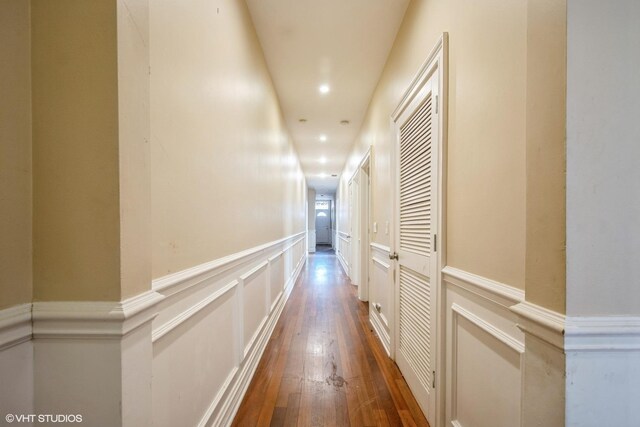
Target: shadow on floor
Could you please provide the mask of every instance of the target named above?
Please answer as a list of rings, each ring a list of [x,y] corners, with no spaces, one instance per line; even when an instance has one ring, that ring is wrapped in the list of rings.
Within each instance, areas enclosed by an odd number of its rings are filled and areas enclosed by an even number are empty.
[[[316,253],[330,254],[334,254],[334,251],[331,245],[316,245]]]

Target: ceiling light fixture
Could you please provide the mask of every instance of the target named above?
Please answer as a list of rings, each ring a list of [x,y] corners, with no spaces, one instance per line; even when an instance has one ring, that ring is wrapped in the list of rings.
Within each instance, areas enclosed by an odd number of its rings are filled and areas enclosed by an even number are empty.
[[[327,94],[330,90],[330,86],[327,84],[321,84],[318,89],[321,94]]]
[[[326,156],[325,158],[324,156],[320,158],[319,161],[320,163],[325,164],[327,161]]]
[[[350,123],[349,120],[343,120],[339,123],[342,125],[348,125]]]
[[[308,120],[304,118],[300,118],[299,121],[301,123],[306,123],[307,121]]]
[[[324,173],[320,173],[319,176],[321,178],[325,178],[328,176]]]
[[[320,135],[319,140],[322,142],[326,142],[327,140],[327,136],[323,134],[324,135]]]

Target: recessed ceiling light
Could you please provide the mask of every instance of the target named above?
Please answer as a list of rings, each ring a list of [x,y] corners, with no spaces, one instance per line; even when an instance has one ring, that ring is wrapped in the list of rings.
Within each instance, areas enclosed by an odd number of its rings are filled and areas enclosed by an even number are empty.
[[[326,157],[321,157],[319,160],[320,163],[325,164],[327,161]]]
[[[324,135],[320,135],[319,140],[322,142],[326,142],[327,140],[327,136],[323,134]]]
[[[350,123],[349,120],[343,120],[339,123],[342,125],[348,125]]]
[[[330,86],[327,84],[321,84],[318,89],[321,94],[327,94],[330,90]]]

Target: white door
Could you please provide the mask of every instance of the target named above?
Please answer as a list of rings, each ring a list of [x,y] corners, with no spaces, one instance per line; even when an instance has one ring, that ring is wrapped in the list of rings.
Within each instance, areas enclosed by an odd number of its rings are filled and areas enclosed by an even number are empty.
[[[331,218],[330,201],[323,201],[323,203],[319,204],[316,201],[316,244],[331,244]]]
[[[395,353],[396,362],[429,421],[433,426],[435,413],[435,389],[436,285],[438,271],[434,243],[437,224],[438,131],[438,119],[436,109],[438,85],[438,74],[434,73],[396,121],[396,196],[395,247],[398,257],[395,273],[396,310]]]

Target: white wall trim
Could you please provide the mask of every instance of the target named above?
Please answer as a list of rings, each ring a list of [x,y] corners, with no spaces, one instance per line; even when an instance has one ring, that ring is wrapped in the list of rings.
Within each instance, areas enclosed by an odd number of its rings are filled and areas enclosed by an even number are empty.
[[[205,263],[159,278],[153,280],[152,285],[153,290],[167,295],[183,289],[197,284],[204,280],[204,274],[209,278],[218,275],[236,266],[242,262],[247,258],[269,249],[276,245],[306,234],[306,230],[287,237],[274,241],[243,251],[233,254]],[[194,282],[191,282],[195,279],[201,279]]]
[[[32,303],[18,305],[0,310],[0,351],[30,340],[32,336],[32,326],[31,319]]]
[[[447,41],[448,33],[443,33],[437,40],[435,45],[421,66],[401,98],[391,116],[394,121],[400,116],[409,104],[411,99],[413,99],[423,86],[426,81],[435,68],[433,64],[437,57],[442,51],[446,51],[444,47]]]
[[[577,351],[583,352],[616,351],[636,351],[640,350],[640,317],[635,316],[633,317],[612,316],[608,317],[567,317],[565,321],[565,333],[564,348],[566,353]]]
[[[239,281],[235,280],[225,286],[199,302],[193,305],[189,308],[153,330],[152,337],[152,342],[155,342],[166,335],[181,324],[185,322],[202,310],[236,287],[239,283]]]
[[[372,248],[381,252],[387,253],[387,254],[391,252],[391,250],[389,246],[383,245],[375,242],[371,242],[370,244],[371,248]]]
[[[138,327],[152,320],[158,312],[152,309],[165,297],[151,290],[120,302],[63,301],[49,302],[34,302],[32,312],[34,338],[92,338],[119,339]]]
[[[369,308],[369,314],[370,321],[388,356],[391,356],[391,339],[389,331],[389,324],[387,319],[382,312],[378,311],[374,306],[380,302],[378,301],[371,301]],[[370,242],[370,258],[373,263],[385,270],[388,277],[391,266],[386,260],[390,251],[389,247],[375,242]],[[374,277],[370,272],[370,280]],[[381,254],[383,258],[380,257]]]
[[[462,270],[449,266],[445,266],[442,271],[445,281],[451,284],[459,287],[483,297],[506,307],[519,303],[524,301],[524,291],[509,285],[505,284]]]
[[[198,427],[202,427],[206,426],[208,422],[211,418],[217,408],[221,406],[228,405],[230,401],[223,401],[230,388],[233,384],[234,379],[238,376],[239,368],[235,367],[229,374],[225,380],[221,388],[218,392],[205,412],[203,416],[198,424]],[[212,424],[215,425],[222,425],[220,424]]]
[[[391,346],[390,341],[390,337],[387,331],[383,325],[384,320],[382,315],[376,311],[370,305],[370,314],[369,319],[372,326],[384,348],[388,356],[390,356]]]
[[[294,286],[297,281],[307,259],[306,255],[302,257],[285,286],[277,305],[271,316],[267,317],[258,329],[263,332],[253,338],[240,368],[234,370],[227,379],[198,424],[198,427],[231,425],[247,390],[270,338]]]
[[[269,264],[268,261],[263,261],[255,267],[246,273],[242,274],[240,277],[240,279],[243,283],[248,281],[260,272],[266,269]],[[289,249],[291,248],[287,248],[287,250]]]
[[[526,333],[534,336],[548,343],[561,350],[564,348],[565,316],[561,314],[526,301],[523,301],[509,308],[521,318],[517,325],[519,329]]]
[[[503,348],[517,356],[519,361],[517,374],[511,371],[507,379],[496,378],[496,382],[505,381],[504,386],[513,387],[500,392],[502,397],[520,395],[520,399],[513,399],[512,404],[517,400],[522,410],[523,381],[526,349],[524,335],[516,326],[519,317],[511,311],[511,306],[524,298],[524,292],[518,289],[475,274],[451,267],[446,267],[443,271],[445,324],[444,330],[446,352],[444,357],[447,361],[445,368],[446,395],[445,415],[441,425],[460,426],[458,419],[460,405],[465,404],[466,415],[473,411],[474,402],[470,404],[468,384],[459,385],[461,378],[459,372],[466,372],[466,381],[471,377],[467,367],[459,367],[463,354],[459,352],[459,332],[461,319],[474,327],[473,335],[489,337],[487,352],[475,354],[473,358],[488,357],[487,362],[491,363],[492,375],[500,375],[502,366],[497,361]],[[507,422],[517,427],[522,424],[522,417],[506,419],[506,413],[495,413],[503,426]],[[475,399],[477,405],[491,405],[491,397],[483,396]],[[458,400],[462,395],[466,396],[464,401]]]
[[[482,330],[520,354],[523,354],[525,350],[524,344],[483,319],[481,317],[462,307],[456,303],[453,303],[451,307],[452,310],[455,314],[464,318],[475,325]]]
[[[387,263],[379,259],[378,257],[372,256],[371,258],[373,262],[379,265],[384,268],[384,269],[389,270],[391,266]]]
[[[349,276],[349,264],[348,260],[344,257],[343,250],[343,243],[338,241],[338,246],[339,250],[337,252],[337,257],[346,275]],[[350,236],[346,233],[339,231],[338,239],[346,242],[349,247],[349,253],[350,251],[350,246],[351,242],[350,240]]]
[[[189,269],[164,278],[154,281],[154,286],[167,297],[155,322],[164,322],[154,326],[152,333],[153,341],[162,343],[162,337],[200,312],[212,306],[222,299],[233,305],[234,312],[230,319],[233,329],[230,350],[235,354],[233,365],[224,367],[223,382],[206,396],[204,405],[193,423],[202,426],[222,426],[231,424],[240,405],[274,329],[307,259],[306,235],[302,232],[281,240],[204,264],[195,269]],[[249,337],[244,337],[245,310],[250,310],[245,301],[248,291],[260,293],[254,294],[254,301],[258,301],[255,296],[265,293],[265,315],[261,318]],[[260,278],[266,272],[266,284],[250,290],[244,286]],[[167,341],[162,351],[168,351],[175,345],[181,346],[180,341]],[[153,393],[162,393],[171,384],[164,383],[153,389]],[[274,263],[282,264],[282,274],[272,275]],[[218,342],[216,334],[206,338],[214,343]],[[183,347],[177,348],[178,352],[189,351]],[[226,299],[233,293],[233,302]],[[183,398],[189,399],[188,392]]]
[[[268,258],[268,261],[270,264],[276,261],[276,260],[284,255],[285,251],[283,250],[284,251],[280,251],[276,254]]]

